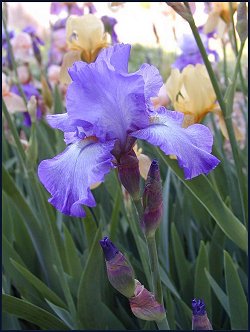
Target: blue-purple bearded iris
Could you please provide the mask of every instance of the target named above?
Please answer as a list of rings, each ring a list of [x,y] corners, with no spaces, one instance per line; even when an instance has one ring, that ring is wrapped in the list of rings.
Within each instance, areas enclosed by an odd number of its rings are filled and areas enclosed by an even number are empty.
[[[42,161],[39,166],[38,173],[40,180],[52,196],[49,201],[54,206],[62,213],[83,218],[86,214],[81,205],[93,207],[96,203],[89,187],[95,183],[104,181],[105,175],[118,165],[121,158],[130,152],[137,138],[145,140],[152,144],[161,148],[167,155],[172,154],[176,155],[180,166],[184,169],[185,178],[190,179],[202,173],[206,174],[218,165],[219,160],[211,154],[213,139],[210,129],[200,124],[193,124],[186,129],[182,128],[183,114],[178,112],[170,111],[162,107],[156,111],[151,103],[150,98],[157,95],[163,83],[158,70],[152,65],[144,64],[134,73],[128,73],[128,63],[131,45],[118,44],[103,50],[94,63],[76,62],[69,70],[72,81],[68,88],[66,99],[67,113],[47,116],[48,122],[52,127],[62,130],[65,136],[65,141],[68,146],[65,151],[52,159]]]
[[[202,64],[204,63],[203,59],[195,40],[192,34],[183,34],[179,40],[178,41],[179,48],[181,49],[181,54],[177,57],[175,61],[172,65],[173,68],[176,68],[180,70],[180,71],[188,65],[191,64],[191,65]],[[217,52],[209,47],[209,38],[213,38],[213,33],[211,33],[207,34],[203,33],[203,26],[202,26],[198,28],[200,35],[201,38],[205,48],[208,55],[212,55],[213,57],[213,61],[217,61],[219,60],[219,56]]]

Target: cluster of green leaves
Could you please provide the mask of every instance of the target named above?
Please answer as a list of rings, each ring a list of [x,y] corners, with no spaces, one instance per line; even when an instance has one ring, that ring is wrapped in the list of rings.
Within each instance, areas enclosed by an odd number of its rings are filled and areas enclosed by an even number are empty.
[[[98,240],[107,235],[128,258],[134,267],[137,278],[147,287],[151,287],[150,271],[146,244],[136,221],[136,214],[130,201],[125,203],[120,184],[114,172],[107,176],[103,185],[93,191],[98,207],[87,210],[87,217],[83,219],[67,217],[58,212],[47,202],[48,194],[40,183],[36,173],[37,165],[42,159],[52,157],[63,150],[63,138],[61,133],[50,128],[44,120],[32,125],[33,137],[30,148],[31,153],[24,154],[20,141],[10,144],[3,134],[3,317],[3,329],[19,329],[37,327],[41,329],[138,329],[157,328],[153,323],[145,323],[133,317],[126,299],[111,287],[106,277],[104,260]],[[215,329],[239,329],[247,328],[247,233],[245,225],[237,218],[240,212],[233,184],[237,179],[232,164],[223,162],[207,177],[203,176],[185,182],[176,161],[170,159],[154,147],[144,144],[142,149],[152,158],[159,157],[163,182],[164,202],[164,218],[157,237],[162,284],[168,319],[171,329],[190,329],[191,323],[190,303],[193,297],[203,298],[207,306],[208,315]],[[4,112],[13,135],[19,141],[17,130],[10,116]],[[64,112],[57,88],[54,97],[57,112]]]
[[[53,157],[65,148],[62,133],[50,128],[44,119],[32,125],[31,130],[23,128],[18,116],[10,116],[4,104],[3,105],[3,185],[3,283],[2,288],[3,330],[42,329],[46,330],[117,329],[123,330],[158,329],[154,322],[145,322],[134,317],[129,307],[127,299],[112,288],[107,279],[104,259],[99,241],[106,234],[127,257],[135,270],[136,277],[147,289],[152,289],[148,255],[146,243],[138,223],[135,208],[123,193],[115,171],[106,176],[105,182],[93,191],[97,204],[93,209],[85,208],[87,215],[84,219],[67,217],[55,210],[47,201],[49,196],[37,178],[37,166],[41,160]],[[204,299],[209,318],[215,330],[240,329],[247,329],[248,324],[247,309],[248,286],[247,263],[247,210],[243,210],[238,193],[238,176],[233,162],[229,160],[225,152],[223,136],[214,124],[213,115],[205,120],[214,127],[214,153],[221,161],[218,167],[206,177],[202,175],[192,180],[185,181],[176,161],[164,155],[160,150],[145,143],[140,143],[144,153],[159,160],[163,185],[164,209],[163,221],[156,235],[164,300],[169,324],[172,330],[187,330],[191,328],[191,301],[195,297]],[[155,54],[150,58],[153,64],[161,64],[154,51],[135,48],[132,53],[131,69],[142,54]],[[65,113],[60,94],[57,88],[53,91],[54,113]],[[242,149],[238,149],[239,162],[242,168],[247,168],[247,145]],[[30,147],[25,152],[19,137],[22,128],[30,139]],[[247,115],[247,108],[245,104],[242,109],[243,115]],[[244,180],[246,184],[246,176],[243,171]],[[168,64],[167,71],[171,70]]]

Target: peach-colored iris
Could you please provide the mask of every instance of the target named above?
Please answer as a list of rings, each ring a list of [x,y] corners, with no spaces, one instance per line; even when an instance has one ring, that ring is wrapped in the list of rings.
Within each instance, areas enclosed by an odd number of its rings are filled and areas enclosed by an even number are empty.
[[[50,65],[48,69],[48,79],[52,86],[54,86],[59,83],[60,69],[61,69],[60,66],[56,65]]]
[[[11,41],[12,46],[14,55],[16,60],[24,62],[29,62],[32,60],[33,56],[32,40],[29,34],[28,34],[24,32],[21,32],[15,36]]]
[[[17,71],[19,80],[21,84],[25,84],[28,83],[31,79],[31,75],[29,69],[27,65],[21,65],[17,67]]]
[[[10,93],[10,89],[9,84],[8,84],[6,75],[3,72],[2,75],[2,96],[5,103],[8,111],[11,113],[18,112],[22,112],[27,111],[26,105],[21,97],[11,92]]]

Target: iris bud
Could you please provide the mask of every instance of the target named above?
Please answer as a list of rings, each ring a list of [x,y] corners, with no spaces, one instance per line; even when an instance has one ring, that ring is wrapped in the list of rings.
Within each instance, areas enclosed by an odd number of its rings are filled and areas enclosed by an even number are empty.
[[[48,85],[47,81],[43,75],[41,78],[42,90],[42,94],[45,105],[50,109],[52,107],[53,103],[53,99],[51,91]]]
[[[134,315],[139,318],[144,320],[151,321],[159,321],[165,318],[165,314],[166,316],[164,306],[157,302],[153,293],[149,292],[137,279],[136,281],[136,287],[135,292],[133,297],[129,299],[131,309]]]
[[[194,299],[192,302],[192,309],[193,313],[192,318],[192,330],[213,330],[212,326],[207,316],[207,314],[205,308],[205,304],[203,301],[203,300],[198,299]]]
[[[140,180],[139,161],[134,151],[132,150],[126,154],[123,154],[120,158],[118,164],[118,172],[119,178],[122,184],[132,197],[135,200],[139,200],[140,196]]]
[[[237,20],[236,29],[239,35],[242,44],[247,38],[248,34],[248,24],[247,13],[246,2],[240,2],[238,7],[237,14]]]
[[[144,210],[143,215],[141,221],[141,226],[146,236],[147,237],[153,235],[156,230],[160,224],[163,212],[162,182],[161,182],[159,165],[157,160],[153,160],[150,167],[147,178],[143,195],[143,206]]]
[[[109,239],[108,237],[103,237],[105,238],[99,242],[103,250],[105,256],[107,272],[108,278],[112,286],[118,291],[125,296],[129,298],[134,295],[135,287],[134,271],[130,264],[127,260],[125,256],[121,253]]]
[[[181,2],[166,2],[169,6],[173,8],[173,10],[177,13],[183,18],[187,21],[190,22],[192,20],[192,16],[190,12],[185,5]]]

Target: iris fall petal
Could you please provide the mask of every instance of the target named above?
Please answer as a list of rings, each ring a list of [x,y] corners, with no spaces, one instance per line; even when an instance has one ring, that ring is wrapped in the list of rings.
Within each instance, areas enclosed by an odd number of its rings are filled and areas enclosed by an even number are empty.
[[[197,124],[190,126],[187,128],[182,128],[181,124],[183,120],[183,114],[176,112],[166,111],[162,118],[160,123],[155,123],[146,128],[137,131],[131,134],[131,136],[141,139],[143,139],[154,145],[159,146],[164,153],[168,155],[171,154],[176,155],[178,160],[179,166],[184,169],[185,179],[190,179],[202,173],[207,174],[218,165],[219,161],[217,158],[210,154],[211,152],[213,140],[210,130],[205,126]],[[174,118],[176,117],[177,121]]]
[[[104,177],[110,170],[113,167],[112,162],[113,157],[110,152],[114,145],[114,140],[106,143],[95,143],[88,139],[86,140],[81,140],[67,147],[65,151],[52,159],[42,161],[38,168],[38,173],[40,180],[53,197],[49,199],[50,203],[60,211],[65,214],[77,217],[84,217],[85,213],[81,205],[82,204],[92,207],[95,206],[95,200],[90,190],[90,186],[95,183],[104,181]]]

